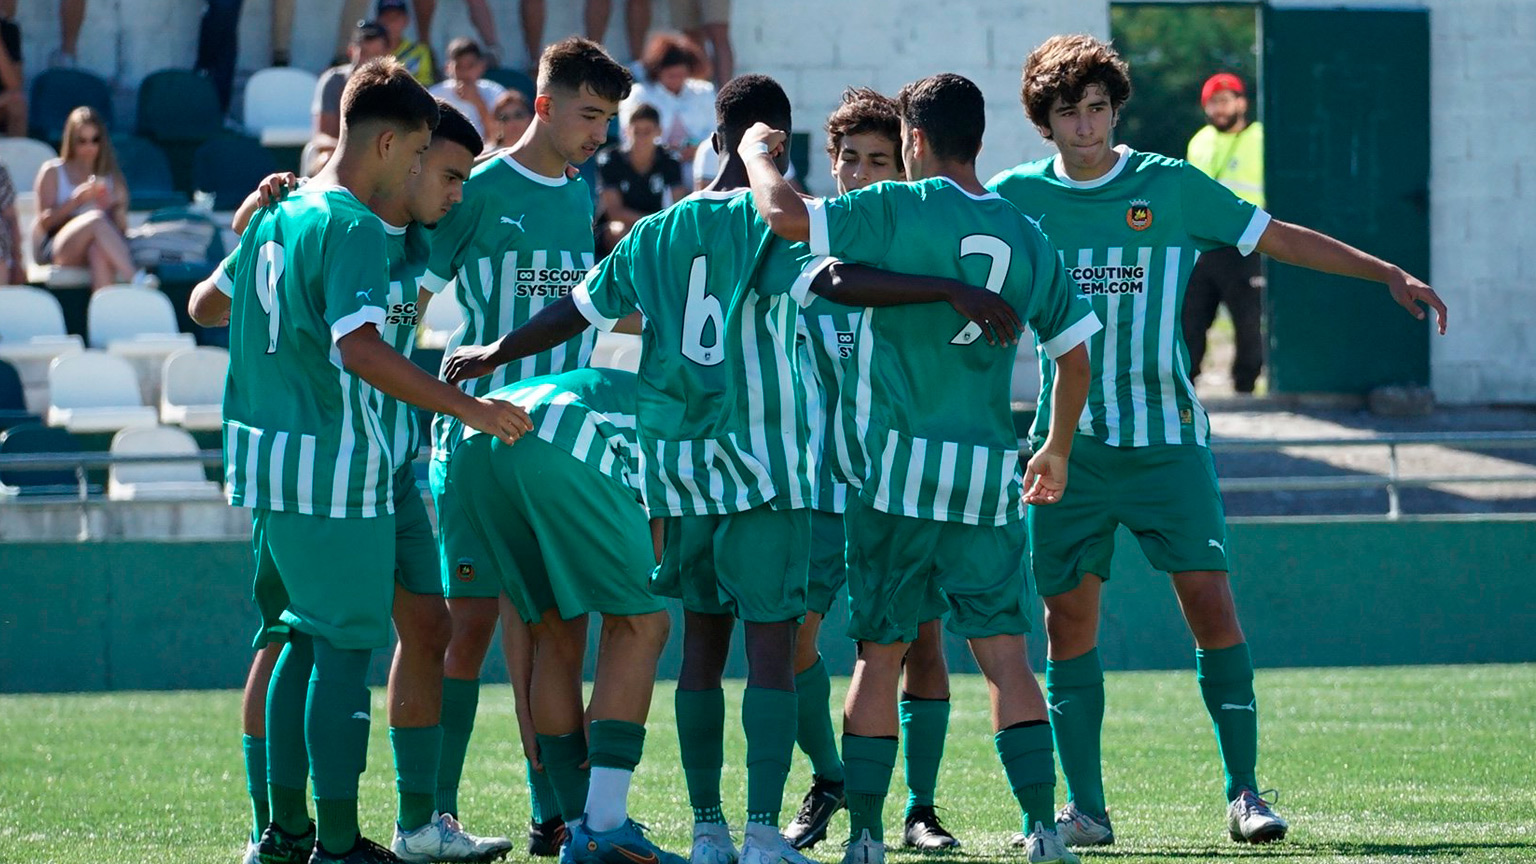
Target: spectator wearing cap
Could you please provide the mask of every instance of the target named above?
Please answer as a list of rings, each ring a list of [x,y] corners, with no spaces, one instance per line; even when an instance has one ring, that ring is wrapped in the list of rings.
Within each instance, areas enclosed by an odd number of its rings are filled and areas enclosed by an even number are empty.
[[[376,7],[376,21],[388,34],[388,52],[397,58],[422,85],[429,87],[436,81],[434,63],[429,44],[408,39],[404,34],[411,22],[411,16],[405,0],[378,0]]]
[[[364,21],[357,24],[348,47],[348,62],[328,68],[319,78],[314,93],[311,110],[314,123],[312,140],[313,150],[328,152],[334,148],[340,131],[341,98],[348,79],[356,67],[370,60],[384,56],[388,53],[388,35],[378,23]]]
[[[429,88],[432,94],[459,109],[471,122],[482,137],[494,121],[493,107],[505,89],[502,85],[483,78],[486,63],[480,46],[471,38],[462,37],[452,40],[448,45],[444,80]]]
[[[1263,363],[1262,312],[1263,275],[1259,255],[1244,256],[1234,247],[1224,247],[1201,254],[1191,275],[1183,309],[1182,325],[1191,360],[1192,377],[1198,377],[1206,345],[1206,334],[1215,319],[1219,305],[1225,304],[1233,322],[1235,334],[1235,355],[1231,372],[1234,389],[1239,394],[1252,394]],[[1239,196],[1261,208],[1265,207],[1263,160],[1263,130],[1260,122],[1249,122],[1246,88],[1239,76],[1221,72],[1207,79],[1201,90],[1201,104],[1209,122],[1193,136],[1188,145],[1185,159]]]
[[[598,253],[606,255],[639,219],[665,208],[686,195],[681,164],[657,143],[660,133],[659,114],[653,106],[642,104],[631,113],[625,130],[623,147],[606,149],[598,154],[599,206],[601,217],[599,221]]]

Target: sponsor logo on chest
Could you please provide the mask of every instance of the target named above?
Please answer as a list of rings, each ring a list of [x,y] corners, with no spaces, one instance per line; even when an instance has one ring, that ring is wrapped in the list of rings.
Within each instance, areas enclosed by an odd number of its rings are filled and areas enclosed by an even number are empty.
[[[1084,296],[1131,294],[1143,294],[1146,289],[1146,268],[1137,264],[1132,265],[1068,267],[1068,273],[1079,286]]]
[[[569,294],[574,287],[587,274],[585,270],[570,268],[543,268],[521,267],[515,270],[513,287],[515,295],[519,297],[563,297]]]

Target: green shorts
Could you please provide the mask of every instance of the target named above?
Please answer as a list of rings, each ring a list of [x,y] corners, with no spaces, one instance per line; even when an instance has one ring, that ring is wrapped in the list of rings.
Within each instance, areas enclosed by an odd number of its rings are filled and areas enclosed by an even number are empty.
[[[825,616],[846,586],[846,535],[842,514],[813,510],[811,514],[811,532],[807,598],[807,610]]]
[[[322,638],[341,649],[377,649],[388,644],[395,580],[395,517],[390,515],[368,518],[337,518],[258,509],[253,512],[253,546],[256,562],[253,595],[264,624],[255,642],[256,648],[285,637],[290,629]]]
[[[652,591],[659,595],[681,599],[685,610],[705,614],[728,614],[751,623],[771,623],[802,619],[807,609],[806,594],[811,529],[810,511],[804,508],[779,510],[765,504],[749,510],[725,515],[667,517],[663,556],[652,582]]]
[[[467,598],[495,599],[502,593],[501,578],[490,553],[474,531],[460,528],[467,517],[458,488],[447,482],[448,462],[435,459],[429,464],[429,486],[434,502],[439,534],[439,574],[443,596],[448,599]]]
[[[1224,510],[1209,448],[1193,445],[1156,445],[1130,448],[1114,447],[1089,436],[1079,435],[1075,438],[1069,465],[1067,489],[1061,501],[1050,505],[1029,507],[1027,520],[1033,573],[1042,596],[1051,596],[1075,589],[1086,572],[1108,579],[1118,525],[1124,525],[1133,533],[1152,567],[1167,572],[1228,571]]]
[[[894,515],[873,509],[860,499],[850,499],[844,518],[848,536],[847,567],[850,613],[849,638],[881,644],[916,641],[920,625],[949,612],[948,630],[966,638],[1025,634],[1031,630],[1034,593],[1024,562],[1026,531],[1021,521],[1001,526],[977,526]]]
[[[557,447],[531,434],[509,446],[488,435],[476,435],[458,445],[447,464],[446,485],[459,505],[453,518],[442,523],[443,549],[456,566],[452,583],[479,587],[490,581],[498,592],[504,590],[525,622],[536,623],[551,609],[566,620],[591,612],[606,615],[640,615],[664,610],[664,602],[648,590],[655,555],[647,515],[632,491]],[[457,576],[460,569],[468,569],[466,581]]]
[[[411,465],[407,464],[397,471],[394,478],[395,532],[395,581],[407,591],[419,595],[442,596],[442,584],[438,547],[430,519]]]

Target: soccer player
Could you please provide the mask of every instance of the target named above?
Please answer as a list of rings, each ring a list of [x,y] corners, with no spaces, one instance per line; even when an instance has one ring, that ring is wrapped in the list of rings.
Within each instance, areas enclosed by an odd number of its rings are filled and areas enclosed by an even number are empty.
[[[1198,685],[1216,733],[1226,777],[1229,834],[1236,842],[1281,840],[1289,827],[1260,795],[1256,771],[1258,737],[1252,663],[1230,590],[1223,507],[1208,446],[1210,423],[1194,392],[1180,325],[1180,306],[1193,263],[1203,251],[1232,246],[1245,255],[1256,250],[1285,263],[1385,283],[1394,300],[1422,320],[1421,302],[1435,309],[1444,334],[1446,308],[1432,289],[1403,270],[1319,233],[1271,218],[1186,162],[1113,145],[1114,124],[1131,91],[1128,68],[1109,44],[1087,36],[1055,36],[1034,50],[1023,67],[1022,99],[1028,117],[1059,155],[1019,166],[994,177],[987,186],[1015,204],[1049,234],[1106,328],[1089,342],[1093,384],[1085,412],[1068,419],[1078,432],[1071,454],[1072,494],[1057,506],[1030,509],[1028,520],[1033,570],[1045,604],[1049,654],[1046,676],[1053,728],[1070,798],[1057,817],[1059,832],[1072,846],[1113,843],[1101,776],[1100,741],[1104,704],[1103,672],[1097,646],[1101,588],[1110,570],[1116,527],[1130,528],[1153,566],[1168,573],[1195,641]],[[1042,403],[1031,438],[1063,423],[1058,410]],[[1048,386],[1059,370],[1043,356],[1043,380]]]
[[[231,286],[231,364],[224,405],[225,463],[232,505],[253,507],[253,543],[257,565],[255,594],[269,635],[287,634],[268,689],[265,730],[271,823],[263,833],[257,855],[260,861],[387,862],[399,859],[357,832],[357,787],[366,752],[369,702],[365,680],[371,651],[386,644],[396,582],[395,445],[384,428],[376,387],[390,397],[462,417],[465,423],[511,441],[529,426],[523,411],[505,403],[474,399],[422,372],[381,338],[389,301],[388,247],[384,225],[361,201],[398,196],[407,177],[419,169],[439,117],[437,105],[396,60],[380,59],[359,68],[343,94],[343,123],[336,156],[310,184],[254,217],[239,248],[222,266]],[[403,776],[411,766],[436,761],[430,736],[423,733],[396,751]],[[318,821],[311,827],[305,797],[306,773],[312,774]],[[338,566],[337,549],[349,554]]]
[[[668,613],[648,585],[655,558],[651,529],[639,497],[640,475],[635,426],[636,380],[632,372],[592,368],[527,379],[487,394],[523,406],[534,424],[534,432],[509,447],[486,435],[469,435],[451,454],[445,471],[457,510],[445,521],[444,546],[473,559],[476,579],[497,579],[532,634],[533,671],[530,695],[538,752],[569,830],[571,861],[610,864],[684,860],[655,847],[626,813],[630,780],[641,755],[656,666],[669,629]],[[583,729],[582,679],[589,611],[603,614],[589,731]]]
[[[451,816],[434,813],[443,661],[450,623],[442,599],[437,546],[411,465],[421,444],[421,433],[412,407],[386,396],[379,414],[395,460],[395,597],[391,614],[399,637],[389,679],[389,719],[391,740],[396,752],[399,802],[394,852],[407,861],[477,860],[510,850],[511,843],[503,838],[477,838],[462,830]],[[417,285],[425,267],[430,238],[426,232],[462,198],[462,185],[482,144],[466,116],[439,100],[439,121],[419,172],[410,176],[398,194],[375,197],[368,205],[385,223],[389,260],[389,296],[382,338],[407,358],[414,347],[420,307]],[[270,642],[258,652],[249,675],[244,697],[248,788],[251,792],[256,825],[247,859],[254,862],[267,818],[264,724],[265,695],[281,645]],[[194,290],[190,306],[194,319],[209,326],[228,320],[232,282],[223,267]],[[244,201],[232,223],[242,233],[257,209],[281,198],[294,183],[293,175],[272,175]]]
[[[637,309],[645,315],[638,421],[646,500],[652,517],[666,519],[663,552],[652,590],[682,599],[685,611],[684,657],[676,698],[681,756],[695,818],[692,864],[728,864],[739,858],[721,808],[724,708],[721,681],[735,619],[744,621],[749,672],[742,712],[747,741],[747,823],[740,859],[747,864],[806,863],[778,832],[778,817],[793,748],[798,701],[794,691],[793,660],[798,619],[804,614],[809,541],[810,453],[799,372],[793,351],[793,315],[811,287],[843,303],[860,306],[944,300],[980,320],[994,320],[1008,311],[995,295],[952,280],[914,279],[815,262],[773,239],[753,213],[735,143],[757,121],[788,126],[791,110],[781,86],[764,75],[736,77],[717,94],[715,143],[727,159],[713,186],[641,221],[568,297],[492,346],[460,350],[445,365],[450,380],[475,377],[568,339],[592,325],[611,330],[620,318]]]
[[[830,679],[817,647],[820,624],[846,583],[844,512],[849,488],[835,477],[835,427],[844,372],[851,355],[862,311],[818,297],[801,309],[798,344],[803,378],[809,397],[807,411],[818,470],[811,522],[811,550],[805,619],[796,638],[796,690],[799,700],[797,742],[812,761],[814,779],[797,815],[783,833],[796,849],[807,849],[825,838],[829,819],[844,806],[844,772],[829,711]],[[934,808],[934,797],[950,714],[948,675],[940,627],[944,604],[935,597],[904,660],[900,713],[908,796],[903,835],[904,845],[929,851],[961,845],[941,824]],[[894,101],[869,88],[849,88],[827,122],[827,148],[839,194],[889,180],[904,180],[900,146],[900,120]]]
[[[449,349],[487,344],[522,324],[547,305],[566,295],[594,263],[593,210],[590,190],[583,180],[566,176],[566,165],[584,163],[606,140],[608,124],[632,84],[630,73],[593,42],[573,37],[549,46],[540,59],[533,122],[521,140],[477,167],[464,187],[464,202],[442,220],[435,232],[424,287],[437,294],[451,284],[466,321],[450,342]],[[478,702],[480,672],[498,617],[499,582],[444,545],[442,553],[442,586],[452,618],[452,633],[446,657],[442,721],[444,739],[436,805],[441,812],[458,814],[457,792]],[[479,397],[518,380],[587,366],[594,338],[579,336],[488,377],[462,386],[465,392]],[[457,512],[453,489],[446,484],[446,459],[463,436],[463,425],[451,416],[439,416],[433,422],[433,454],[429,478],[437,513]],[[561,821],[556,817],[531,825],[531,851],[551,855],[559,848]],[[545,775],[527,764],[539,808],[554,800]]]
[[[1054,503],[1065,486],[1073,423],[1059,419],[1021,478],[1009,402],[1014,351],[978,341],[982,329],[940,308],[916,307],[865,310],[841,402],[844,440],[838,459],[858,488],[845,511],[851,636],[860,648],[845,712],[843,743],[850,828],[846,864],[875,864],[884,860],[882,812],[895,759],[900,665],[937,591],[950,609],[949,629],[967,638],[991,692],[996,749],[1019,804],[1030,862],[1076,861],[1057,837],[1051,815],[1055,772],[1045,704],[1029,667],[1023,636],[1030,628],[1028,573],[1024,566],[1025,503]],[[1087,395],[1088,361],[1082,342],[1101,326],[1064,272],[1050,243],[1012,205],[982,188],[973,171],[985,124],[984,98],[972,81],[947,73],[906,85],[898,96],[904,165],[912,183],[885,183],[807,204],[784,180],[771,154],[785,146],[786,132],[758,124],[738,145],[750,173],[754,206],[774,232],[824,255],[983,284],[1010,304],[1009,327],[1025,319],[1062,370],[1051,393],[1060,413],[1074,418]]]

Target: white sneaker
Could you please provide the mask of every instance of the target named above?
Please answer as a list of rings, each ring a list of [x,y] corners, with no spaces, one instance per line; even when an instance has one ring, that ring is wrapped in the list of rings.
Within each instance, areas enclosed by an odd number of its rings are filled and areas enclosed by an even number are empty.
[[[158,277],[144,269],[139,269],[133,276],[130,283],[135,286],[151,289],[158,289],[161,283]]]
[[[745,830],[744,841],[740,851],[740,864],[779,864],[784,861],[788,864],[818,864],[796,850],[771,826],[749,824]]]
[[[243,864],[259,864],[259,843],[248,841],[244,854],[241,860]]]
[[[728,825],[713,823],[695,823],[693,830],[693,842],[689,856],[690,864],[737,864],[740,857],[731,837]]]
[[[434,862],[487,862],[504,858],[514,845],[509,839],[498,837],[479,838],[466,832],[453,816],[446,814],[434,814],[433,819],[424,826],[409,832],[403,832],[396,826],[391,851],[399,858],[409,864],[430,864]]]
[[[1289,823],[1273,811],[1268,801],[1246,788],[1228,806],[1228,830],[1233,841],[1257,844],[1277,841],[1285,838]]]
[[[1037,822],[1031,834],[1016,833],[1010,842],[1013,846],[1026,848],[1026,860],[1031,864],[1080,864],[1080,858],[1069,850],[1057,832]]]
[[[864,829],[860,833],[859,838],[846,844],[845,853],[841,864],[885,864],[885,846],[882,842],[872,839],[868,830]]]
[[[1079,810],[1074,803],[1069,803],[1055,815],[1055,829],[1057,834],[1066,845],[1072,847],[1113,845],[1114,841],[1114,833],[1107,815],[1101,819]]]

